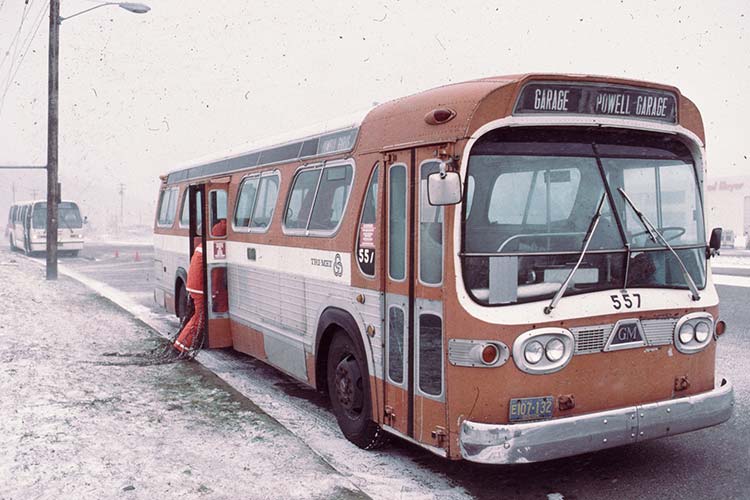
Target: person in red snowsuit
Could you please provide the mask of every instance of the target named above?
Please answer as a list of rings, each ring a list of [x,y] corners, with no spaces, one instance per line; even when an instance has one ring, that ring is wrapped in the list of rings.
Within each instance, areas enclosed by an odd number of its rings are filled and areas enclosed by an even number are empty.
[[[186,353],[192,350],[195,342],[204,327],[204,284],[203,265],[204,261],[203,250],[200,238],[195,238],[195,250],[191,259],[187,275],[187,280],[186,289],[189,293],[194,303],[194,312],[190,319],[179,334],[177,339],[174,343],[174,347],[181,352]],[[226,235],[226,219],[221,219],[212,227],[211,234],[215,237],[222,237]],[[217,298],[217,292],[213,292],[214,300]]]
[[[194,313],[181,331],[177,339],[174,343],[174,347],[181,352],[185,353],[190,351],[204,323],[204,307],[203,259],[203,250],[199,238],[196,238],[196,246],[188,268],[186,289],[194,303]]]

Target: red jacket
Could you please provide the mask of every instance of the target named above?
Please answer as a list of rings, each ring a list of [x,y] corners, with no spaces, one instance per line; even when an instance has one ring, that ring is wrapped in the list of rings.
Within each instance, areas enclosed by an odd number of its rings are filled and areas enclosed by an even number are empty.
[[[191,259],[188,271],[186,289],[188,292],[198,294],[203,294],[204,283],[203,280],[203,250],[201,246],[197,246]]]

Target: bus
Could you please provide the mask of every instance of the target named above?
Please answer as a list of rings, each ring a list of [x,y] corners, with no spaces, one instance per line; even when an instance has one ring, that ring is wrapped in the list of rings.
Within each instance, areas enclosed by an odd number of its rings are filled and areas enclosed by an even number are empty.
[[[155,220],[155,302],[184,316],[186,271],[197,237],[204,250],[206,348],[233,348],[265,362],[305,384],[327,393],[343,436],[363,449],[378,447],[390,435],[408,440],[442,457],[494,464],[537,462],[678,434],[719,424],[730,418],[734,401],[733,384],[715,374],[717,340],[726,330],[709,264],[721,245],[721,228],[713,230],[708,243],[704,221],[705,134],[699,109],[675,87],[620,78],[549,74],[528,74],[487,78],[444,86],[380,104],[357,117],[330,123],[316,133],[260,143],[175,168],[162,176]],[[225,219],[227,233],[212,228]]]
[[[21,251],[28,255],[46,252],[46,228],[47,206],[46,199],[13,204],[10,208],[6,232],[9,242],[10,249]],[[85,220],[81,218],[79,207],[74,201],[63,201],[58,204],[58,246],[59,252],[77,256],[84,245],[83,227]]]

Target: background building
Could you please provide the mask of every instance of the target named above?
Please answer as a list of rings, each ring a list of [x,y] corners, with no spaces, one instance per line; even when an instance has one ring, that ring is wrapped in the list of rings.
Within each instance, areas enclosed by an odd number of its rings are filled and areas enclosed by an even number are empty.
[[[707,177],[705,183],[706,218],[707,234],[714,227],[722,227],[726,233],[729,230],[733,231],[735,236],[735,247],[744,248],[747,240],[746,236],[750,231],[750,175],[746,176],[712,177]]]

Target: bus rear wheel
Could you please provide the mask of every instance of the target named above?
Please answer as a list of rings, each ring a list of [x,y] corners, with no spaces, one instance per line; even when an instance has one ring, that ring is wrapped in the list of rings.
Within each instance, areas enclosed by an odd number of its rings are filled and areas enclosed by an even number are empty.
[[[329,348],[327,364],[327,381],[329,396],[334,414],[343,433],[347,439],[362,449],[374,449],[380,447],[385,441],[385,433],[382,429],[372,418],[372,407],[367,366],[349,336],[344,331],[337,331]]]

